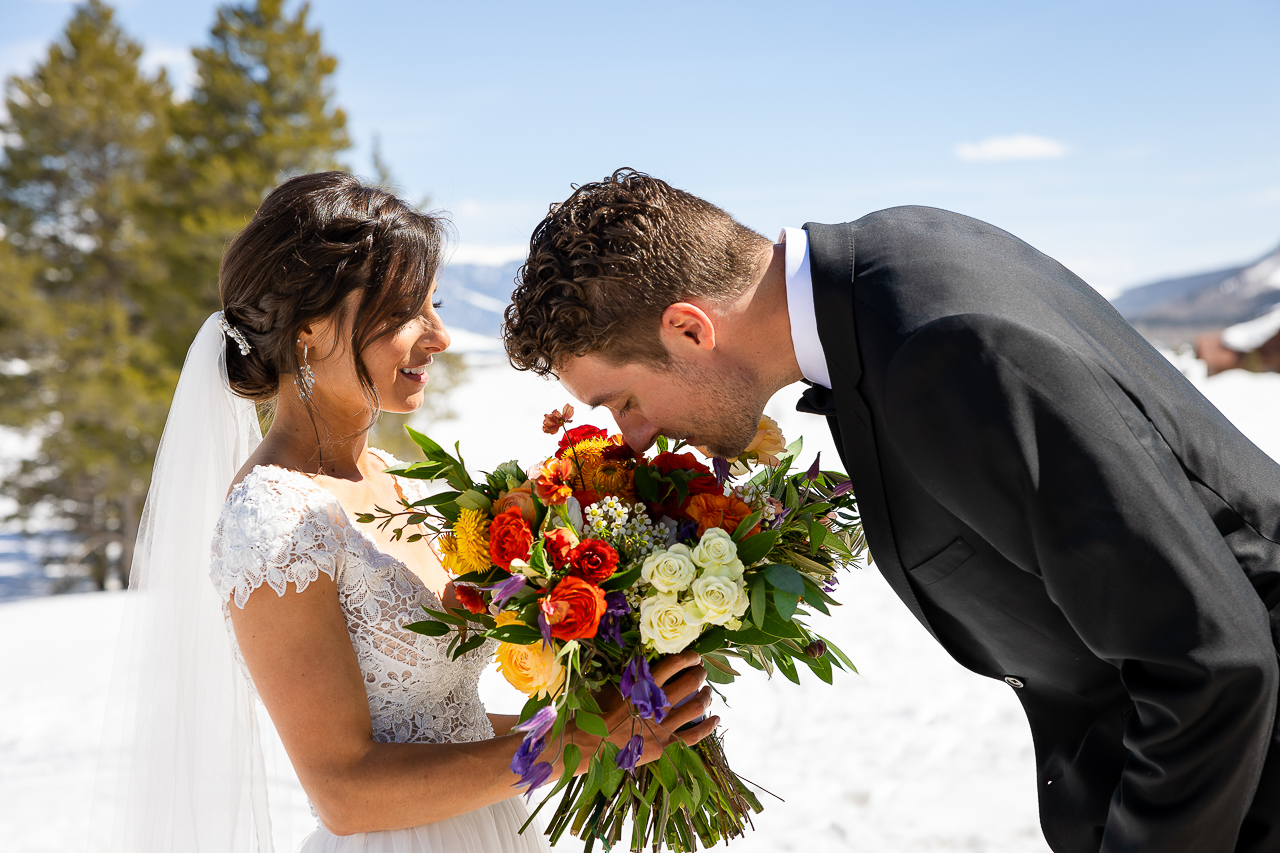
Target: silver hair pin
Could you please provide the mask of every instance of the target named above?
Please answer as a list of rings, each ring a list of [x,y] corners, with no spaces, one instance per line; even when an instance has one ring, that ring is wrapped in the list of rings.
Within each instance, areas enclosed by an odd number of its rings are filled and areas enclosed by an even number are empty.
[[[228,322],[224,314],[220,313],[219,318],[221,328],[224,333],[230,337],[238,346],[239,351],[242,356],[246,356],[252,349],[243,333]]]

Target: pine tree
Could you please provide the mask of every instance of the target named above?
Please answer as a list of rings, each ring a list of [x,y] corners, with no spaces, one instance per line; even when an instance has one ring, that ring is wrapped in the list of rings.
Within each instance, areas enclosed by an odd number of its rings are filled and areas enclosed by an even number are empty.
[[[113,564],[128,566],[145,488],[175,375],[174,366],[153,343],[154,332],[166,322],[147,301],[166,278],[153,237],[139,211],[155,201],[156,187],[148,171],[166,141],[172,93],[163,71],[152,78],[139,69],[141,47],[122,33],[110,8],[97,0],[78,6],[64,32],[32,74],[7,81],[3,157],[0,161],[0,221],[12,257],[0,264],[4,280],[0,308],[0,422],[43,434],[39,454],[4,483],[4,492],[17,499],[25,514],[40,505],[62,520],[80,545],[72,560],[85,564],[100,586]]]
[[[253,4],[230,4],[219,7],[207,46],[194,50],[199,81],[189,101],[178,106],[174,119],[174,134],[161,174],[168,191],[166,208],[157,218],[172,225],[166,242],[173,283],[191,314],[175,325],[176,339],[167,344],[174,351],[190,339],[190,331],[217,306],[216,276],[221,255],[231,237],[245,225],[267,192],[288,176],[338,167],[335,156],[348,147],[345,112],[333,105],[330,79],[337,61],[323,50],[319,31],[308,26],[309,5],[303,4],[292,18],[283,13],[283,0],[258,0]]]

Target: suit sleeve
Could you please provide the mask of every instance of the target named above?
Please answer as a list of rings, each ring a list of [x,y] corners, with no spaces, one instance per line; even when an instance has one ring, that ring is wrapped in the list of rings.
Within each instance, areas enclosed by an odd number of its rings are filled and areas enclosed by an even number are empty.
[[[1112,799],[1101,848],[1104,853],[1127,851],[1231,851],[1259,778],[1273,724],[1280,673],[1264,607],[1195,494],[1174,454],[1135,404],[1100,367],[1046,334],[995,318],[967,314],[938,320],[917,331],[896,353],[887,370],[885,412],[889,436],[925,490],[1016,564],[1041,577],[1049,595],[1092,653],[1116,666],[1135,707],[1124,736],[1129,756]]]

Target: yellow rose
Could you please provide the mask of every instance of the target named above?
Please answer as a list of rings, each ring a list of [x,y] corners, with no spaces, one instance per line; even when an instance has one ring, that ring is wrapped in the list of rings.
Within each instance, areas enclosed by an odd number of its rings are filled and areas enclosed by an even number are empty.
[[[777,422],[767,416],[762,416],[755,436],[751,443],[744,452],[743,456],[750,457],[753,453],[758,461],[763,464],[776,467],[779,463],[779,455],[785,451],[787,445]]]
[[[528,646],[503,642],[499,646],[496,656],[499,671],[510,684],[522,693],[532,696],[553,695],[562,687],[565,677],[564,667],[555,660],[554,645],[545,647],[540,640]],[[495,620],[498,626],[521,622],[512,611],[503,611]]]

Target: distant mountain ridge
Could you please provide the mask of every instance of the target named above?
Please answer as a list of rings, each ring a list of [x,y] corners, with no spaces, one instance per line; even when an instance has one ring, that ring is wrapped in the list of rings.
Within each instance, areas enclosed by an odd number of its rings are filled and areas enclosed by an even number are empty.
[[[523,261],[513,261],[499,266],[475,264],[449,264],[438,275],[437,296],[443,303],[439,313],[448,327],[461,329],[495,339],[500,336],[504,308],[510,301],[516,274]]]
[[[1128,289],[1111,301],[1118,311],[1148,337],[1174,347],[1191,341],[1197,334],[1251,319],[1280,303],[1280,246],[1251,264],[1167,279]],[[509,302],[515,278],[523,261],[513,261],[502,265],[450,264],[439,273],[438,295],[444,303],[440,313],[447,326],[495,339],[500,336],[504,308]]]
[[[1280,303],[1280,246],[1251,264],[1158,281],[1126,290],[1111,301],[1117,310],[1147,337],[1170,346],[1191,342],[1198,333],[1216,330],[1256,317]]]

